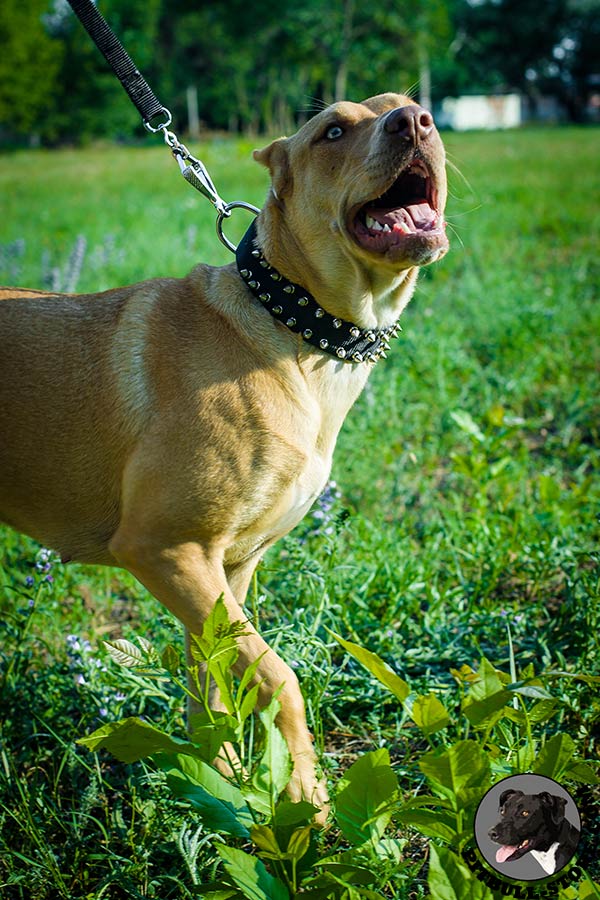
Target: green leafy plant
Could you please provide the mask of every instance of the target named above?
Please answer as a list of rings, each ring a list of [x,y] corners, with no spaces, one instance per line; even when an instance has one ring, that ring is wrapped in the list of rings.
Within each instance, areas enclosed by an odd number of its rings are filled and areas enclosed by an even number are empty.
[[[253,717],[258,697],[257,671],[260,660],[253,662],[236,684],[231,671],[238,655],[237,640],[244,632],[244,623],[229,623],[222,597],[218,599],[201,635],[192,638],[192,690],[181,680],[179,655],[171,645],[160,655],[147,640],[105,642],[109,653],[116,662],[150,677],[164,678],[165,671],[202,710],[191,716],[189,737],[175,737],[136,716],[104,725],[77,743],[95,752],[104,748],[125,763],[150,758],[163,774],[172,793],[191,804],[205,830],[215,836],[215,847],[224,867],[221,880],[210,888],[224,897],[287,898],[311,891],[321,898],[340,898],[353,890],[368,898],[394,874],[402,875],[401,844],[384,834],[392,815],[391,801],[398,795],[398,783],[385,748],[365,754],[350,767],[337,785],[336,800],[339,837],[324,855],[317,851],[317,830],[312,821],[319,809],[305,801],[293,802],[283,796],[293,771],[289,749],[275,722],[280,705],[276,695],[258,714],[258,728]],[[225,711],[210,708],[210,679],[217,685]],[[240,841],[245,849],[251,843],[253,853],[232,844]],[[227,775],[213,763],[219,760]]]
[[[410,863],[402,856],[406,841],[389,826],[414,829],[433,841],[429,854],[428,883],[432,898],[495,896],[465,864],[462,854],[473,843],[473,823],[478,804],[494,782],[507,775],[527,771],[586,784],[600,784],[591,764],[577,757],[574,741],[560,730],[547,738],[533,734],[554,717],[559,703],[545,684],[567,674],[556,671],[539,678],[528,665],[518,678],[514,658],[508,675],[483,658],[477,671],[466,665],[452,672],[460,693],[459,709],[450,711],[435,693],[418,695],[379,656],[334,634],[335,640],[383,684],[401,704],[406,715],[430,746],[417,760],[428,790],[403,798],[386,747],[361,755],[338,780],[334,792],[333,841],[320,838],[312,820],[318,809],[306,801],[292,802],[283,795],[292,774],[292,759],[275,721],[280,705],[276,695],[258,714],[258,728],[253,717],[258,697],[257,659],[236,683],[232,673],[244,624],[228,620],[223,599],[219,598],[201,633],[192,641],[192,690],[181,681],[179,656],[171,645],[160,655],[147,640],[106,642],[110,655],[120,664],[158,678],[167,673],[202,709],[191,717],[189,736],[174,737],[136,716],[107,724],[78,742],[91,750],[106,749],[126,763],[149,757],[164,776],[171,792],[191,805],[219,855],[223,871],[219,881],[203,886],[203,892],[219,898],[244,897],[254,900],[288,900],[299,895],[319,898],[372,897],[410,875]],[[219,688],[224,710],[213,710],[210,704],[210,678]],[[580,676],[590,684],[598,684],[599,678]]]
[[[552,778],[590,785],[600,784],[595,767],[577,756],[575,743],[567,733],[558,731],[549,737],[534,735],[556,715],[559,702],[547,689],[546,683],[556,679],[577,677],[589,685],[600,685],[600,677],[551,671],[537,677],[531,664],[518,677],[514,657],[511,652],[511,674],[501,672],[483,656],[477,671],[466,665],[451,671],[460,689],[459,713],[453,717],[435,694],[418,695],[375,654],[334,634],[336,640],[401,702],[407,715],[433,746],[417,760],[431,793],[420,793],[408,800],[397,798],[379,810],[401,824],[410,826],[430,838],[444,842],[445,847],[430,846],[428,881],[432,899],[461,898],[465,896],[487,900],[500,895],[487,888],[461,860],[462,852],[473,844],[475,814],[483,796],[495,782],[509,775],[530,772]],[[432,735],[440,738],[438,745],[433,744]],[[583,882],[581,896],[588,896]]]

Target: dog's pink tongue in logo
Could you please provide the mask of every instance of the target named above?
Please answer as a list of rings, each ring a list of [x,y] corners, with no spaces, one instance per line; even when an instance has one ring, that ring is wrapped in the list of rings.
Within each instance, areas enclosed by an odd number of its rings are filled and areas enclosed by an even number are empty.
[[[496,861],[500,863],[505,861],[517,850],[517,846],[502,846],[497,850],[496,857]]]

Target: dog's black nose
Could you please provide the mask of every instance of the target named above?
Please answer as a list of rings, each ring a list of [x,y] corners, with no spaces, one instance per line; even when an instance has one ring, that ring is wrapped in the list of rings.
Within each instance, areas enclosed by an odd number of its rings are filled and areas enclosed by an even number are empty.
[[[497,841],[498,839],[498,834],[495,828],[491,828],[488,832],[488,836],[489,836],[491,840]]]
[[[396,134],[416,145],[430,134],[434,127],[433,117],[428,111],[416,105],[411,105],[394,109],[385,116],[384,129],[391,134]]]

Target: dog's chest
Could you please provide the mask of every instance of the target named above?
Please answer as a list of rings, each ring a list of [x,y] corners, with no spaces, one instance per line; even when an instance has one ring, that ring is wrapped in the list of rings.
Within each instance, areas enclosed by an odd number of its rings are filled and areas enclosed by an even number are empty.
[[[263,493],[262,498],[251,521],[246,522],[245,526],[228,549],[225,556],[225,564],[236,564],[262,551],[272,543],[292,530],[304,517],[324,489],[330,471],[331,461],[316,454],[310,459],[310,464],[300,468],[296,475],[280,488],[273,484]]]
[[[559,842],[557,841],[546,851],[531,850],[531,855],[537,860],[546,873],[553,874],[556,868],[556,854],[559,847]]]
[[[226,564],[235,564],[257,553],[293,529],[304,517],[326,486],[338,434],[348,411],[366,380],[364,373],[345,368],[335,360],[325,362],[315,373],[312,369],[314,362],[309,359],[306,368],[294,371],[289,378],[285,394],[271,392],[268,402],[255,409],[255,419],[261,422],[261,447],[255,447],[254,459],[261,459],[262,465],[252,466],[243,502],[238,507],[237,534],[225,555]],[[243,443],[248,447],[256,437],[249,434]],[[253,396],[262,396],[257,390]]]

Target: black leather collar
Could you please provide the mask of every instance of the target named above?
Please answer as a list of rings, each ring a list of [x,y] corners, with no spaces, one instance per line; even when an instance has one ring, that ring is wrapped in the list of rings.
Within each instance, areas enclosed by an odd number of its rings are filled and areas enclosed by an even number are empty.
[[[238,246],[236,253],[237,266],[241,276],[251,291],[271,314],[295,333],[300,333],[306,342],[346,362],[371,363],[386,357],[390,339],[398,336],[401,330],[399,322],[380,330],[362,329],[350,322],[335,317],[319,307],[313,296],[300,286],[289,281],[268,263],[257,243],[255,222],[253,222]]]

